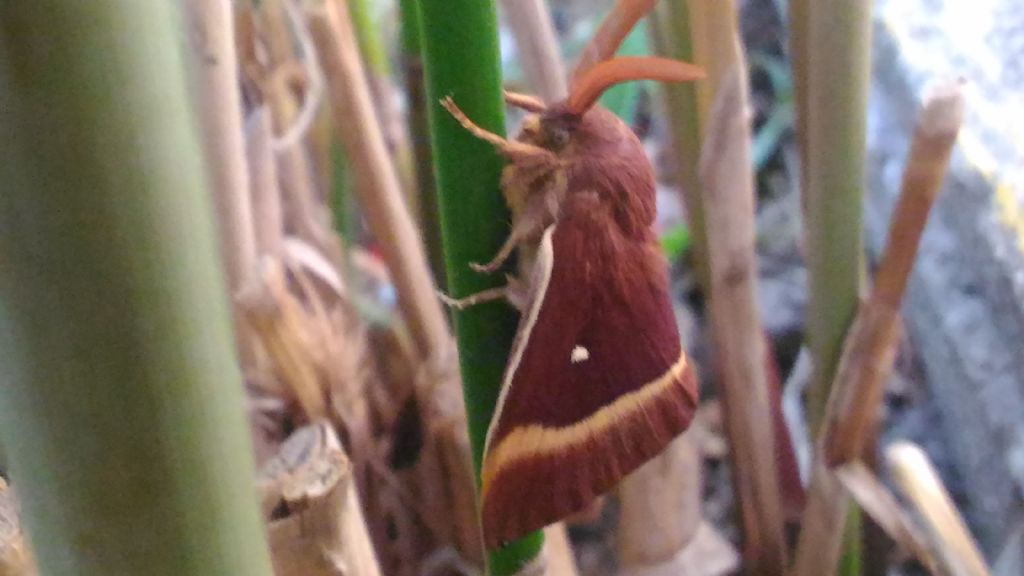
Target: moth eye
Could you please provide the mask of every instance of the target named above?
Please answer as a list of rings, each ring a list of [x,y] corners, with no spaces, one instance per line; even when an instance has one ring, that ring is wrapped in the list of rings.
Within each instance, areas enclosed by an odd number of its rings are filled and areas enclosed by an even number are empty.
[[[563,149],[569,142],[570,138],[569,132],[566,128],[558,126],[549,126],[547,130],[547,136],[549,147],[555,150]]]

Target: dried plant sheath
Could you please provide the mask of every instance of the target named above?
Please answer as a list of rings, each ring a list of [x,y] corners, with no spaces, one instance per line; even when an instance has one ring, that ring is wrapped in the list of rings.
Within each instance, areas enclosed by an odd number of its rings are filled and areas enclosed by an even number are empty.
[[[260,485],[271,510],[286,510],[284,517],[272,519],[268,526],[268,537],[276,576],[378,576],[380,572],[356,493],[351,466],[331,425],[322,421],[297,430],[282,446],[280,454],[265,465],[260,476]]]
[[[942,565],[943,570],[951,576],[989,576],[990,572],[975,542],[926,454],[917,446],[908,442],[897,442],[886,450],[886,459],[897,483],[914,508],[925,521],[933,552]]]
[[[905,513],[892,493],[863,462],[856,461],[843,465],[835,470],[836,475],[843,486],[893,541],[907,552],[914,554],[921,563],[932,571],[936,571],[936,562],[923,537]]]
[[[505,296],[523,311],[493,419],[487,431],[482,470],[482,519],[485,545],[492,550],[581,509],[663,448],[690,424],[696,404],[696,374],[681,346],[669,295],[666,265],[651,227],[655,216],[654,174],[640,141],[620,119],[593,103],[611,85],[632,79],[692,80],[701,76],[695,67],[654,58],[607,59],[615,49],[600,33],[591,48],[606,56],[576,76],[569,98],[549,106],[519,98],[535,112],[525,120],[518,139],[510,141],[478,127],[448,98],[443,104],[471,133],[491,143],[510,161],[503,175],[503,192],[513,216],[512,232],[493,261],[475,268],[482,272],[495,272],[515,249],[518,253],[522,274],[502,289],[491,290],[450,303],[462,307]],[[623,1],[610,18],[615,21],[632,2]],[[643,14],[632,11],[628,28]]]
[[[618,491],[620,506],[619,527],[617,533],[619,558],[623,568],[650,566],[668,562],[691,541],[701,522],[700,477],[700,457],[691,439],[684,434],[672,442],[668,449],[656,458],[652,459],[623,481]]]

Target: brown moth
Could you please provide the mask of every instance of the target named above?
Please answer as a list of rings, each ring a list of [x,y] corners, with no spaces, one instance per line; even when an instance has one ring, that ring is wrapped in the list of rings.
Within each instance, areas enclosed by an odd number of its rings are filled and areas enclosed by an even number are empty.
[[[655,182],[653,169],[638,138],[618,117],[594,103],[607,88],[620,82],[643,79],[680,82],[702,78],[701,70],[689,64],[653,57],[611,58],[634,24],[653,7],[654,0],[620,0],[586,49],[574,74],[569,97],[550,106],[531,96],[507,94],[508,103],[531,112],[514,141],[478,128],[448,97],[442,103],[467,130],[492,144],[509,160],[502,177],[503,193],[514,219],[510,235],[492,262],[473,267],[484,273],[496,272],[515,249],[520,265],[519,277],[510,277],[508,285],[447,303],[459,308],[505,297],[523,313],[487,436],[482,474],[482,522],[486,547],[492,549],[582,509],[659,451],[690,424],[698,398],[695,371],[682,349],[669,294],[666,263],[651,227],[655,218]]]

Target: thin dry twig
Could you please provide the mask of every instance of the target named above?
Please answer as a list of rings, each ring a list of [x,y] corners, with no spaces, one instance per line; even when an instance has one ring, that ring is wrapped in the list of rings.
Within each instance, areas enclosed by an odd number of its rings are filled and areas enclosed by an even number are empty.
[[[728,37],[718,41],[719,48],[708,72],[710,103],[702,115],[704,139],[699,167],[711,279],[711,322],[716,351],[716,364],[720,371],[734,482],[743,528],[745,565],[751,573],[783,575],[786,564],[786,547],[783,530],[784,522],[774,445],[775,441],[770,410],[763,335],[756,302],[756,277],[754,247],[754,185],[751,170],[735,168],[750,166],[750,140],[745,60],[736,28],[734,5],[728,2],[705,6],[707,21],[717,20],[716,30],[729,30]]]
[[[298,62],[294,53],[293,28],[289,23],[287,0],[269,0],[261,5],[260,14],[270,55],[269,69],[260,80],[260,87],[272,113],[275,136],[271,144],[277,155],[277,163],[283,195],[286,229],[293,230],[305,240],[316,246],[339,267],[343,260],[340,241],[333,231],[330,221],[330,213],[319,200],[314,184],[315,179],[309,156],[304,146],[294,145],[281,147],[280,143],[296,138],[288,135],[297,131],[304,137],[307,133],[308,123],[301,119],[305,113],[311,123],[316,111],[309,93],[312,83],[310,73],[315,77],[323,75],[315,59],[315,51],[311,51],[303,63]],[[304,88],[306,106],[300,106],[296,98],[296,85]],[[298,21],[294,27],[299,35],[308,34],[303,21]]]
[[[550,12],[544,0],[502,0],[502,8],[507,21],[515,37],[520,56],[530,87],[547,102],[557,102],[567,95],[567,82],[559,51],[557,38]]]
[[[278,262],[265,258],[258,277],[239,297],[239,302],[245,311],[250,324],[258,335],[269,355],[273,360],[282,381],[286,383],[307,417],[310,421],[327,417],[327,404],[324,387],[318,371],[315,351],[311,349],[310,325],[302,306],[287,289],[283,270]]]
[[[920,516],[925,522],[933,553],[941,562],[943,570],[951,576],[989,576],[990,572],[977,546],[928,457],[918,446],[908,442],[896,442],[886,450],[887,461],[897,483]]]
[[[436,294],[424,251],[413,220],[403,199],[398,177],[386,148],[382,131],[376,119],[369,89],[348,12],[342,2],[328,0],[314,4],[309,10],[311,29],[315,43],[329,80],[331,108],[338,138],[343,143],[356,175],[356,189],[367,220],[382,248],[397,289],[400,304],[421,355],[425,358],[435,361],[446,356],[451,346],[446,322]]]
[[[310,34],[300,11],[291,0],[285,0],[283,4],[302,55],[304,66],[304,78],[307,79],[302,104],[291,125],[284,129],[272,142],[273,150],[279,153],[291,147],[298,146],[310,131],[322,102],[324,90],[324,78]]]
[[[916,256],[918,246],[931,206],[940,190],[963,117],[964,103],[961,80],[937,85],[925,97],[914,135],[907,165],[903,175],[900,200],[895,209],[889,233],[889,245],[875,278],[876,298],[898,309]]]
[[[229,294],[232,298],[244,287],[247,275],[254,269],[257,256],[242,124],[241,96],[238,81],[239,70],[234,31],[234,16],[230,0],[189,0],[185,5],[194,64],[197,104],[207,167],[212,177],[212,187],[220,250],[226,273]],[[242,366],[247,369],[254,364],[256,355],[250,335],[245,332],[237,306],[232,306],[237,347]]]
[[[271,145],[273,134],[272,122],[269,111],[263,106],[252,112],[246,127],[252,201],[253,219],[256,235],[257,250],[260,256],[267,256],[277,259],[281,259],[284,233],[284,224],[276,161]]]
[[[230,0],[188,0],[186,7],[193,50],[197,60],[196,70],[199,75],[197,86],[198,103],[208,168],[212,175],[214,195],[222,249],[231,291],[236,293],[244,284],[246,275],[255,267],[256,253],[247,168],[243,135],[241,101],[238,82],[238,62],[234,32],[234,19]]]

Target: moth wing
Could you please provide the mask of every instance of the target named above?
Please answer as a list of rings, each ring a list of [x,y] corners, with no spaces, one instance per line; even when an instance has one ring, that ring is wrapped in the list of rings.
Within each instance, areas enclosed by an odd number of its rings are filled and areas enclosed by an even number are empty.
[[[654,242],[628,239],[606,220],[585,212],[564,219],[546,231],[536,260],[533,281],[535,294],[521,321],[497,407],[487,438],[483,467],[482,518],[486,545],[491,549],[580,510],[664,447],[688,426],[696,406],[696,377],[681,346],[667,285],[666,266]]]

